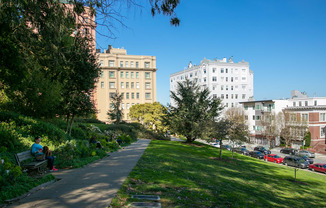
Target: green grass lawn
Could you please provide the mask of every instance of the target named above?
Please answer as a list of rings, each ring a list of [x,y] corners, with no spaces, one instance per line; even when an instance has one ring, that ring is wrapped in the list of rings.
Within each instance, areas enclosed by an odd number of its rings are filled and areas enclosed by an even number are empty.
[[[297,182],[293,182],[294,176],[294,169],[289,167],[259,160],[234,153],[234,159],[231,158],[231,152],[223,149],[223,160],[217,160],[220,149],[201,144],[190,145],[185,143],[153,140],[123,185],[118,194],[111,204],[114,207],[123,207],[136,200],[131,198],[131,195],[140,194],[159,195],[161,199],[162,207],[326,207],[326,175],[323,175],[301,170],[297,172]]]

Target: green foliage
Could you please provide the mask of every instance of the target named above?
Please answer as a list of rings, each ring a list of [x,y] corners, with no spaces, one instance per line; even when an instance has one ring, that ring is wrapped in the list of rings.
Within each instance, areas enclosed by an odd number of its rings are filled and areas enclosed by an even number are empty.
[[[158,102],[156,102],[152,103],[138,104],[131,107],[129,111],[129,117],[132,119],[136,120],[144,125],[147,129],[162,133],[166,132],[168,129],[166,125],[164,123],[164,118],[166,115],[167,111],[166,107],[165,107]]]
[[[307,131],[304,136],[305,146],[305,147],[309,147],[311,144],[311,135],[310,131]]]
[[[116,124],[120,124],[122,120],[123,116],[123,111],[121,109],[121,104],[124,96],[117,91],[116,92],[113,97],[110,98],[111,102],[110,104],[110,108],[108,112],[107,113],[108,117],[112,122]]]
[[[223,109],[220,99],[213,99],[210,95],[209,89],[207,88],[202,89],[198,84],[187,79],[183,82],[178,82],[178,86],[176,91],[171,91],[171,97],[173,100],[173,105],[169,106],[166,122],[169,126],[172,131],[183,135],[187,138],[187,142],[193,142],[195,139],[204,137],[209,130],[209,123],[219,116],[219,112]]]

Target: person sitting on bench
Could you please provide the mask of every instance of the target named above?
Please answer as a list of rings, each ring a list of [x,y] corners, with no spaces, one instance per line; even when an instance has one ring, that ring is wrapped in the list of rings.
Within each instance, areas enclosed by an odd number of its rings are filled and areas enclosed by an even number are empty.
[[[54,156],[50,155],[47,155],[43,153],[43,147],[44,146],[40,145],[41,139],[42,138],[38,136],[34,138],[35,143],[32,145],[31,150],[32,154],[35,156],[36,160],[42,160],[47,159],[48,163],[47,166],[50,171],[57,171],[57,170],[54,166]]]

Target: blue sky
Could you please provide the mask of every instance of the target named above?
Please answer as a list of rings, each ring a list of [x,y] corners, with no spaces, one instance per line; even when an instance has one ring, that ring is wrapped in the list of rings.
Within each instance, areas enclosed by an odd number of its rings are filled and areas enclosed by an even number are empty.
[[[106,37],[97,35],[97,47],[105,49],[109,44],[117,48],[125,47],[128,54],[139,55],[152,55],[157,57],[157,100],[165,105],[169,102],[169,75],[183,69],[191,60],[193,64],[199,64],[204,57],[210,59],[228,57],[233,56],[236,62],[244,60],[249,62],[250,68],[254,73],[254,96],[256,100],[286,98],[290,97],[290,91],[294,89],[306,92],[310,96],[326,97],[326,0],[199,0],[182,0],[176,11],[177,15],[182,21],[179,27],[170,26],[168,17],[160,15],[151,17],[149,5],[144,4],[144,8],[130,8],[121,10],[126,17],[124,22],[128,28],[116,24],[114,32],[117,39],[110,39]],[[105,28],[99,25],[97,30],[103,33]]]

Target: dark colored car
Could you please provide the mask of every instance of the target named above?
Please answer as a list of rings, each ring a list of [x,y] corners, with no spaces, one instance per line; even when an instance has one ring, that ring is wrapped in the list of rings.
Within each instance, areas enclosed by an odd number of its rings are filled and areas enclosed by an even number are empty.
[[[248,153],[250,154],[249,155],[252,157],[260,159],[264,159],[264,154],[262,152],[258,151],[252,151]]]
[[[262,146],[258,146],[254,148],[254,151],[258,151],[266,155],[267,154],[271,154],[271,151],[266,149],[266,148]]]
[[[313,159],[306,156],[302,156],[301,158],[309,162],[309,164],[313,164],[314,162],[314,160]]]
[[[267,154],[269,155],[265,155],[264,158],[265,161],[268,161],[276,163],[281,163],[283,162],[283,158],[275,154]]]
[[[308,168],[309,166],[309,162],[305,160],[302,158],[295,156],[286,156],[283,160],[283,164],[288,166],[292,166],[304,169],[304,168]]]
[[[309,165],[309,170],[315,171],[322,172],[326,174],[326,164],[318,163],[314,164]]]
[[[280,150],[280,153],[289,154],[290,154],[294,155],[296,151],[295,149],[291,148],[284,148]]]
[[[249,152],[246,148],[242,147],[237,147],[239,148],[234,148],[233,151],[244,155],[249,155]]]

